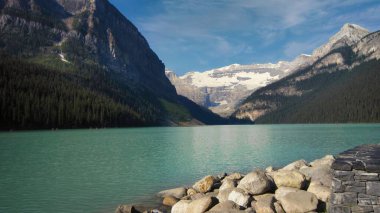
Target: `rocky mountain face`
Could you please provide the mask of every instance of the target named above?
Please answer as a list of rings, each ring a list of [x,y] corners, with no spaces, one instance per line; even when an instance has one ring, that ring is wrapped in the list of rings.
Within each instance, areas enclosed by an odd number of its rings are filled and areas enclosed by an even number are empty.
[[[192,100],[200,105],[208,108],[219,115],[227,117],[236,110],[237,105],[254,91],[259,88],[267,85],[288,75],[294,71],[310,63],[310,56],[306,55],[301,55],[293,61],[289,62],[285,61],[281,61],[276,64],[258,64],[246,65],[234,64],[224,67],[202,72],[189,72],[182,76],[177,76],[173,71],[167,70],[166,75],[174,86],[176,87],[177,93],[182,95]]]
[[[367,30],[357,25],[345,24],[337,34],[330,38],[329,42],[314,51],[310,58],[311,64],[276,82],[254,92],[243,102],[232,116],[237,118],[246,119],[260,123],[290,123],[325,122],[365,122],[378,121],[380,112],[376,105],[380,99],[379,95],[380,89],[375,81],[379,79],[380,39],[380,32],[375,32],[370,34]]]
[[[164,75],[164,65],[157,56],[150,48],[147,42],[134,25],[128,20],[112,5],[106,0],[54,0],[50,1],[42,0],[5,0],[1,6],[0,27],[1,50],[18,55],[31,56],[48,54],[59,57],[69,63],[98,63],[110,71],[125,73],[125,77],[133,85],[142,85],[163,96],[172,95],[176,92]]]
[[[135,26],[126,18],[107,0],[0,0],[0,53],[2,60],[0,64],[1,78],[8,81],[0,81],[1,109],[3,115],[0,119],[0,128],[71,128],[95,126],[99,127],[110,126],[164,125],[207,124],[223,124],[228,121],[176,94],[175,88],[166,77],[164,64],[151,49],[148,43]]]

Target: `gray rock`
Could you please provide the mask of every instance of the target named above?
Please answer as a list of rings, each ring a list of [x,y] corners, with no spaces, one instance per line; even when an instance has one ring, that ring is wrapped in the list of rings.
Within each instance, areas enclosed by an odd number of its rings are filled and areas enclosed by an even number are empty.
[[[186,213],[201,213],[205,212],[212,207],[215,203],[212,198],[212,197],[207,196],[193,201],[188,205]]]
[[[350,162],[349,162],[342,160],[339,159],[335,161],[334,162],[331,167],[331,168],[335,170],[346,171],[351,171],[353,167],[352,163]]]
[[[368,173],[362,172],[364,173],[356,174],[355,174],[354,178],[355,180],[368,181],[378,181],[379,179],[379,174],[375,173]]]
[[[228,212],[238,210],[242,209],[241,208],[241,207],[232,201],[226,201],[222,202],[216,205],[208,211],[211,212]]]
[[[139,213],[135,208],[134,206],[130,205],[120,205],[120,207],[119,205],[115,211],[115,213]]]
[[[291,163],[279,170],[289,170],[287,171],[295,170],[299,170],[301,167],[306,166],[306,167],[309,166],[307,162],[306,161],[302,159],[303,160],[299,160]]]
[[[196,191],[203,193],[210,192],[215,182],[215,180],[213,176],[207,176],[205,177],[194,184],[193,187]]]
[[[334,171],[333,173],[333,177],[334,177],[340,180],[345,181],[354,181],[354,177],[355,173],[351,171]]]
[[[332,188],[334,193],[339,193],[344,192],[345,188],[345,185],[343,185],[342,181],[338,179],[334,178],[332,180]]]
[[[276,213],[285,213],[285,212],[282,206],[279,202],[275,202],[274,204],[275,210]]]
[[[275,197],[277,200],[281,200],[282,198],[283,197],[289,193],[292,192],[296,192],[301,190],[296,188],[290,187],[279,187],[275,192]]]
[[[233,190],[232,191],[229,195],[227,199],[234,202],[240,206],[247,208],[250,203],[252,199],[243,189],[237,188]]]
[[[362,206],[354,205],[356,206],[351,207],[351,209],[352,213],[366,213],[373,212],[374,210],[372,205]]]
[[[296,192],[292,192],[282,197],[280,201],[285,212],[308,212],[313,211],[317,209],[318,201],[317,197],[314,194],[300,190]]]
[[[228,188],[226,189],[220,190],[218,194],[217,199],[220,201],[218,202],[223,202],[228,200],[228,198],[229,194],[236,188]]]
[[[318,182],[311,182],[307,190],[309,192],[315,194],[318,199],[324,202],[328,202],[330,197],[331,191],[330,187],[327,187],[322,185]]]
[[[342,204],[347,205],[352,205],[357,204],[357,197],[358,199],[357,193],[353,192],[346,192],[344,193],[333,193],[331,196],[331,203],[335,205],[337,204],[340,205]]]
[[[380,213],[380,205],[376,205],[378,206],[373,206],[374,212],[375,213]]]
[[[331,168],[332,165],[335,160],[334,156],[330,155],[327,155],[323,157],[323,158],[315,160],[310,163],[310,166],[315,167],[326,166]]]
[[[277,171],[272,174],[272,176],[276,185],[278,188],[283,186],[286,187],[291,187],[301,189],[303,188],[306,182],[306,179],[304,175],[298,171],[292,170],[294,171],[280,170],[282,171]]]
[[[253,201],[251,205],[255,209],[257,213],[275,213],[275,205],[274,207],[275,199],[274,194],[263,194],[265,195],[256,196],[254,197],[255,201]]]
[[[378,196],[374,196],[365,194],[360,194],[359,192],[358,197],[358,204],[361,205],[377,205],[379,204],[380,206],[380,198],[379,200]]]
[[[266,176],[265,172],[261,171],[256,171],[248,174],[241,180],[237,187],[242,189],[251,194],[256,195],[265,193],[271,190],[271,183],[267,176]]]
[[[372,195],[380,196],[380,182],[372,182],[370,181],[366,183],[366,189],[367,193],[365,194]]]
[[[255,212],[254,208],[251,207],[246,209],[243,211],[246,213],[256,213],[256,210]]]
[[[219,190],[223,190],[229,188],[234,188],[236,187],[236,183],[233,179],[229,179],[227,178],[223,180],[222,183],[221,188],[220,186]]]
[[[299,171],[303,174],[304,174],[306,178],[312,181],[319,182],[321,182],[321,184],[327,186],[327,187],[331,187],[332,179],[332,171],[330,168],[330,167],[323,165],[316,167],[305,167],[300,169]]]
[[[346,187],[345,191],[348,192],[353,192],[362,193],[366,193],[366,187],[364,186],[346,186]]]
[[[180,187],[178,188],[170,189],[159,192],[158,195],[160,197],[166,197],[171,196],[179,199],[185,196],[186,196],[187,193],[185,188],[184,187]]]
[[[243,177],[244,176],[239,173],[233,173],[225,177],[225,179],[239,180],[243,178]]]
[[[348,206],[340,205],[334,206],[336,205],[332,206],[329,208],[329,212],[338,213],[351,213],[351,208]]]
[[[178,202],[172,207],[171,212],[172,213],[187,213],[188,208],[191,202],[192,201],[186,200],[181,200]]]

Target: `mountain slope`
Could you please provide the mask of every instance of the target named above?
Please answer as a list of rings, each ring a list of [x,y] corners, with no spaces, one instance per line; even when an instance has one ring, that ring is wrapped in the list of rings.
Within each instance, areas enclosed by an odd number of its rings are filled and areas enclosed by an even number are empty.
[[[2,129],[57,128],[97,127],[120,126],[177,125],[185,123],[224,124],[227,120],[214,115],[210,111],[198,108],[198,118],[193,116],[190,110],[194,110],[191,105],[187,106],[166,77],[164,64],[150,48],[147,42],[134,25],[106,0],[6,0],[0,2],[0,53],[2,58],[0,66],[0,91],[2,95],[0,121]],[[209,116],[216,116],[211,120],[201,119]],[[177,109],[182,109],[179,117]]]
[[[256,91],[244,101],[232,117],[251,120],[257,123],[313,123],[336,122],[380,122],[380,116],[379,100],[380,88],[377,83],[379,79],[380,39],[380,32],[370,34],[357,25],[346,24],[329,42],[316,50],[312,56],[315,61],[312,65],[296,72],[276,82]]]
[[[237,105],[254,91],[259,88],[284,77],[296,70],[308,64],[309,59],[309,55],[301,55],[291,62],[281,61],[276,64],[259,64],[245,65],[235,64],[203,72],[189,72],[182,76],[178,76],[173,72],[167,69],[166,74],[170,81],[175,86],[178,93],[209,109],[218,114],[224,116],[228,116],[235,110]]]

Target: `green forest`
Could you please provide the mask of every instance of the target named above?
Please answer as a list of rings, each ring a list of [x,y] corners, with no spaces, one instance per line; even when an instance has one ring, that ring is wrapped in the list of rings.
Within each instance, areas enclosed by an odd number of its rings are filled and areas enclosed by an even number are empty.
[[[120,73],[119,74],[106,71],[98,66],[82,65],[78,67],[49,58],[39,57],[31,59],[21,59],[3,55],[0,61],[0,105],[1,109],[0,120],[0,129],[6,130],[17,129],[40,129],[63,128],[88,128],[142,126],[169,125],[169,123],[186,122],[196,119],[206,124],[225,124],[231,122],[212,113],[212,112],[193,103],[187,99],[179,96],[168,99],[158,97],[142,87],[132,87],[128,86],[124,76]]]
[[[297,84],[297,89],[304,91],[311,91],[302,96],[295,96],[291,97],[258,95],[259,91],[249,99],[258,98],[261,100],[270,100],[278,104],[278,109],[257,119],[255,123],[339,123],[362,122],[380,122],[380,61],[373,60],[371,61],[362,63],[351,70],[342,70],[329,73],[323,73]]]
[[[150,125],[158,124],[164,113],[158,101],[154,98],[149,99],[150,94],[141,95],[144,91],[137,91],[141,93],[137,96],[136,91],[130,89],[116,80],[109,77],[108,73],[99,68],[94,67],[86,69],[83,69],[79,72],[72,73],[59,70],[49,69],[44,66],[18,59],[11,58],[3,56],[0,62],[0,80],[1,110],[0,121],[1,129],[21,129],[44,128],[75,128],[86,127],[127,126]]]

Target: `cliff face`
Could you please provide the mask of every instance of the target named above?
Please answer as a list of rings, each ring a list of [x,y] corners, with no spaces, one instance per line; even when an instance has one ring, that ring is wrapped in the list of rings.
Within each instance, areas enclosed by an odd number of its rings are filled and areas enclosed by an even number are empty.
[[[124,77],[134,86],[142,85],[160,96],[175,96],[175,90],[165,76],[164,65],[157,56],[150,48],[147,42],[134,25],[128,20],[112,5],[106,0],[5,0],[1,6],[0,27],[0,49],[5,52],[29,57],[39,55],[49,54],[61,55],[69,62],[80,64],[86,64],[96,63],[113,72],[125,73]]]
[[[6,94],[0,101],[1,110],[5,114],[0,119],[0,129],[61,128],[124,126],[209,124],[224,124],[229,121],[222,118],[182,97],[178,96],[174,87],[166,77],[164,64],[151,49],[148,43],[135,26],[106,0],[0,0],[0,55],[4,56],[0,64],[0,76],[7,81],[0,81],[0,94]]]

